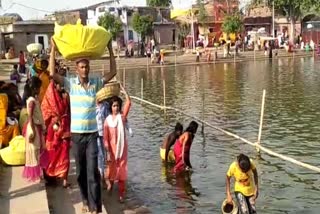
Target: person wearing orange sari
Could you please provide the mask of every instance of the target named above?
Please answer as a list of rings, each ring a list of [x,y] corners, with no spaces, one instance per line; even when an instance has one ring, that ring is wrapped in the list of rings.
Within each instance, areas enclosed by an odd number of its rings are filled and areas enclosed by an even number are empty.
[[[70,142],[71,137],[70,132],[70,123],[71,119],[70,112],[70,106],[69,95],[64,90],[62,86],[53,80],[52,79],[49,85],[44,96],[41,106],[43,116],[47,130],[46,146],[48,151],[49,157],[49,164],[45,171],[46,176],[50,177],[59,178],[63,179],[63,187],[68,187],[69,185],[67,182],[70,160],[69,158]]]
[[[127,161],[128,145],[125,130],[125,125],[127,118],[131,105],[130,97],[121,85],[122,92],[126,95],[126,102],[122,113],[121,109],[122,105],[122,101],[120,97],[116,96],[110,98],[110,110],[111,114],[106,118],[104,125],[104,144],[107,151],[107,167],[105,175],[107,186],[109,192],[112,190],[114,182],[118,180],[119,199],[122,204],[124,202],[125,190],[125,183],[127,179]]]
[[[38,66],[39,62],[36,63],[36,66],[37,74],[42,83],[41,86],[39,94],[39,100],[40,104],[41,104],[44,97],[47,89],[50,83],[50,76],[47,70],[49,63],[47,62],[49,61],[44,59],[40,61],[40,67],[39,64]]]

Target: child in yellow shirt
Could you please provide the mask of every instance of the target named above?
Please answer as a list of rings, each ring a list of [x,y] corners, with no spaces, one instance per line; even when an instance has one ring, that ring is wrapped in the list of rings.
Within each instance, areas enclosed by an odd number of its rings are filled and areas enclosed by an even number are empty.
[[[230,188],[230,179],[233,177],[235,181],[235,186],[234,184],[235,192],[235,196],[237,200],[239,208],[241,214],[256,214],[255,200],[257,199],[258,195],[258,176],[256,168],[253,162],[249,158],[249,157],[241,153],[237,158],[237,160],[231,164],[227,173],[226,180],[226,184],[227,202],[232,204],[232,198]]]

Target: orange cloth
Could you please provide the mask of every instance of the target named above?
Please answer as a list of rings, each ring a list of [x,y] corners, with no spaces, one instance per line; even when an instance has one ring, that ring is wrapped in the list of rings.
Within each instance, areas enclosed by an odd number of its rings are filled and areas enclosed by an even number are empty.
[[[19,125],[17,122],[16,124],[12,125],[8,125],[4,128],[0,130],[0,144],[2,141],[2,147],[10,145],[9,144],[9,143],[11,140],[12,139],[20,134]]]
[[[41,81],[41,86],[39,96],[38,98],[41,105],[44,96],[48,87],[50,83],[50,77],[47,71],[42,71],[39,76],[39,78]]]
[[[105,120],[104,127],[104,144],[108,151],[110,155],[107,158],[107,167],[105,175],[108,180],[114,181],[116,180],[123,181],[127,180],[127,161],[128,145],[126,135],[124,135],[124,145],[123,154],[120,159],[118,163],[115,159],[115,155],[117,150],[117,140],[118,136],[117,123],[115,127],[111,127],[109,123],[107,122],[108,118]],[[127,101],[125,105],[123,110],[122,117],[123,125],[127,120],[127,116],[129,112],[131,106],[131,102]],[[112,120],[112,116],[111,113],[108,117]]]

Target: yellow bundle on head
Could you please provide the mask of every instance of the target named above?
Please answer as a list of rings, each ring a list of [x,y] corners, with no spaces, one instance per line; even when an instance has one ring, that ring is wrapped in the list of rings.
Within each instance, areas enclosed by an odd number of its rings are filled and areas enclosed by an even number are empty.
[[[92,59],[101,57],[104,53],[108,43],[111,38],[111,34],[103,28],[99,26],[82,26],[80,18],[76,25],[68,24],[61,26],[55,23],[55,32],[53,38],[57,47],[59,51],[65,59],[72,60],[80,58],[87,58]]]

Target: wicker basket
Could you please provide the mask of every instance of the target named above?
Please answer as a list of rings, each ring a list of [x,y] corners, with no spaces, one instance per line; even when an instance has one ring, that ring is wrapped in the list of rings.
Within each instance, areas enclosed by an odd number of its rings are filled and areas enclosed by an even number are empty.
[[[120,83],[118,82],[111,82],[107,84],[101,89],[97,92],[96,97],[97,101],[100,102],[110,97],[115,96],[119,96],[120,92]]]
[[[29,44],[27,47],[28,52],[32,54],[39,54],[41,51],[43,47],[42,44],[38,43],[31,43],[33,44]]]

